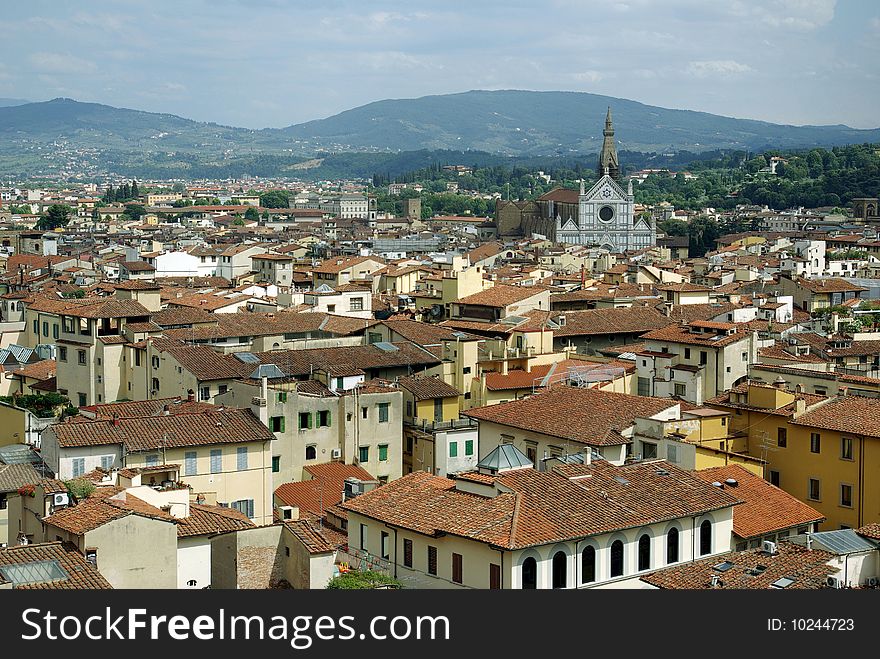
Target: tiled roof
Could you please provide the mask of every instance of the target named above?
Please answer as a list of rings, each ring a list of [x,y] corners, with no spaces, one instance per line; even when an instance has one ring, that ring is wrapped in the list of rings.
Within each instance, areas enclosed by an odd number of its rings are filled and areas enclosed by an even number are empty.
[[[74,534],[81,535],[100,527],[109,522],[132,514],[173,523],[176,519],[167,513],[126,492],[122,492],[111,496],[96,496],[90,497],[72,506],[62,509],[43,519],[44,524],[51,525],[67,531]]]
[[[190,325],[194,323],[202,323],[215,322],[223,316],[212,314],[202,309],[186,307],[172,307],[160,311],[153,314],[152,321],[161,326],[166,327],[177,325]]]
[[[114,288],[119,290],[136,291],[156,291],[161,289],[161,286],[153,281],[137,280],[128,280],[114,285]]]
[[[851,283],[843,279],[838,278],[810,279],[798,277],[795,281],[799,286],[814,293],[835,293],[846,292],[867,291],[867,288]]]
[[[843,433],[880,438],[880,399],[861,396],[841,396],[813,410],[807,411],[790,422],[794,424],[827,429]]]
[[[176,447],[273,440],[274,436],[249,410],[227,409],[221,411],[218,407],[218,411],[208,413],[132,418],[120,418],[116,422],[100,420],[57,424],[49,430],[55,434],[61,447],[94,446],[121,444],[129,451],[144,451],[155,450],[162,446]]]
[[[295,506],[300,509],[301,514],[309,514],[320,518],[323,512],[330,506],[341,503],[345,479],[350,477],[369,481],[374,479],[371,474],[358,465],[350,465],[339,462],[331,462],[323,464],[306,466],[304,469],[313,477],[307,480],[282,484],[276,489],[274,494],[284,505]]]
[[[66,578],[42,583],[26,584],[15,587],[19,589],[29,589],[50,590],[59,589],[72,590],[95,589],[112,589],[111,585],[92,564],[88,562],[72,543],[50,542],[25,545],[15,545],[0,549],[0,568],[46,561],[57,561],[66,574]]]
[[[120,265],[130,272],[142,272],[155,271],[155,267],[145,262],[141,261],[127,261],[125,262],[121,262]]]
[[[554,337],[579,336],[587,335],[641,333],[669,326],[675,322],[652,307],[640,306],[632,307],[608,308],[578,311],[569,311],[553,314],[552,319],[558,323],[560,316],[565,316],[565,325],[553,329]]]
[[[253,522],[244,514],[231,508],[196,504],[190,504],[188,517],[178,519],[177,529],[178,537],[188,537],[214,534],[254,527]]]
[[[745,382],[720,395],[705,401],[706,406],[715,406],[749,410],[780,416],[792,416],[795,411],[795,401],[803,400],[807,408],[824,401],[828,401],[828,397],[819,394],[799,393],[793,393],[794,401],[773,410],[750,405],[746,402],[741,403],[733,401],[732,396],[738,394],[747,394],[749,387],[759,386],[773,388],[769,385],[761,385]]]
[[[830,553],[817,549],[809,550],[788,542],[777,544],[777,554],[770,555],[758,549],[727,553],[690,563],[685,563],[643,576],[642,581],[663,589],[712,589],[712,576],[717,575],[719,579],[716,589],[764,589],[773,588],[772,584],[783,577],[794,580],[787,588],[794,589],[817,589],[825,587],[826,578],[838,570],[826,564],[834,557]],[[714,567],[726,562],[733,565],[723,572]],[[759,565],[767,568],[758,574],[750,573]]]
[[[577,204],[579,201],[579,190],[557,187],[541,196],[537,199],[540,201],[551,201],[572,204]]]
[[[858,534],[871,539],[880,540],[880,523],[872,523],[855,530]]]
[[[40,361],[25,365],[24,367],[15,372],[18,377],[33,379],[40,381],[46,380],[56,376],[56,364],[55,360],[49,359],[45,359]]]
[[[674,343],[712,347],[724,347],[740,341],[748,341],[751,334],[745,331],[735,331],[730,334],[723,333],[719,334],[713,332],[701,333],[689,331],[689,326],[671,325],[666,327],[645,333],[641,338],[645,340],[666,341]]]
[[[467,296],[456,301],[457,304],[496,307],[502,307],[519,302],[548,290],[544,287],[530,286],[513,286],[502,284],[498,284],[483,291]]]
[[[31,464],[12,464],[10,465],[0,464],[0,493],[5,492],[12,492],[17,490],[24,485],[34,484],[40,481],[42,477],[33,467]]]
[[[164,335],[169,338],[178,338],[190,341],[245,336],[263,336],[287,334],[325,333],[343,336],[361,334],[377,321],[314,312],[302,313],[290,311],[282,311],[274,313],[243,312],[218,314],[214,324],[189,329],[167,330]]]
[[[499,242],[488,242],[482,244],[466,253],[471,264],[473,264],[500,253],[503,249],[503,245]]]
[[[186,414],[217,411],[219,409],[212,404],[196,401],[191,401],[177,397],[137,401],[131,401],[115,403],[99,404],[81,408],[94,414],[96,419],[103,420],[111,420],[115,415],[119,417],[150,417],[163,415],[166,405],[170,414]],[[86,417],[73,417],[82,422]]]
[[[486,386],[488,390],[495,391],[529,389],[533,387],[542,387],[565,380],[569,372],[575,372],[584,373],[590,370],[614,368],[622,368],[629,372],[635,371],[634,362],[615,361],[603,363],[574,359],[567,359],[551,364],[532,367],[531,372],[523,369],[510,369],[506,375],[500,372],[486,372]]]
[[[600,446],[630,443],[620,433],[632,426],[636,417],[651,417],[679,403],[674,400],[630,395],[577,387],[558,386],[527,398],[465,411],[463,415],[480,420],[536,432],[590,446]]]
[[[777,340],[773,345],[759,348],[758,353],[758,358],[769,359],[773,359],[795,363],[816,363],[823,364],[827,361],[811,350],[809,353],[802,355],[797,355],[785,350],[785,343]]]
[[[314,526],[310,520],[304,519],[284,522],[285,526],[304,546],[310,554],[319,554],[333,552],[336,550],[336,545],[328,539],[322,531]]]
[[[328,259],[324,261],[319,265],[312,269],[312,272],[318,273],[337,274],[347,269],[368,261],[382,262],[380,258],[369,256],[354,257],[346,258],[341,257]]]
[[[728,478],[738,481],[736,486],[724,486],[733,494],[745,502],[735,507],[733,517],[733,532],[741,538],[750,538],[762,536],[780,530],[825,520],[821,513],[765,480],[738,465],[729,465],[724,467],[711,468],[693,472],[695,476],[709,483],[718,482],[724,483]]]
[[[594,465],[570,465],[543,472],[527,468],[504,473],[496,481],[505,489],[494,497],[480,496],[455,489],[455,481],[422,472],[414,472],[341,504],[342,508],[397,526],[431,536],[448,533],[511,549],[540,545],[601,534],[702,513],[734,505],[739,501],[726,492],[705,483],[687,472],[665,462],[655,462],[618,467]]]
[[[422,346],[431,345],[439,345],[445,340],[456,341],[456,334],[463,334],[453,329],[439,325],[435,325],[412,320],[393,320],[389,319],[381,322],[395,333],[407,340]],[[465,335],[462,340],[476,339],[476,337]]]
[[[398,381],[400,387],[412,393],[416,401],[421,400],[461,396],[461,392],[453,386],[446,383],[437,376],[414,376],[410,377],[401,377]]]

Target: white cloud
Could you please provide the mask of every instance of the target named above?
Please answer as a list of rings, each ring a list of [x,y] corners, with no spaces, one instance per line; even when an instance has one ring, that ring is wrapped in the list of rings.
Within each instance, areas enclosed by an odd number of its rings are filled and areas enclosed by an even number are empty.
[[[601,81],[605,76],[601,72],[593,70],[589,70],[587,71],[579,72],[571,75],[572,79],[581,82],[586,82],[595,83]]]
[[[43,73],[72,74],[78,74],[89,73],[94,71],[98,68],[94,62],[76,57],[69,54],[64,54],[48,52],[38,52],[30,55],[29,60],[35,69]]]
[[[809,31],[826,25],[834,18],[837,0],[772,0],[766,3],[760,3],[756,6],[752,7],[750,13],[760,21],[769,26]],[[740,5],[743,3],[734,3]]]
[[[747,73],[754,70],[749,66],[732,60],[709,60],[705,61],[693,61],[689,62],[685,70],[688,75],[699,78],[712,77],[728,77]]]

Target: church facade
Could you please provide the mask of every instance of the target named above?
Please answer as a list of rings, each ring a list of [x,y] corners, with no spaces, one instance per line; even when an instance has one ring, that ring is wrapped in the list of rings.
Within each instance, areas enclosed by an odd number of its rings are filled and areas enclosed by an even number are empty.
[[[496,219],[499,235],[509,235],[518,230],[523,235],[540,233],[557,242],[602,247],[616,253],[655,246],[657,238],[656,225],[653,218],[636,218],[634,212],[634,200],[631,180],[625,191],[621,185],[620,169],[615,142],[610,107],[605,122],[603,146],[597,164],[597,180],[587,191],[582,181],[579,192],[559,188],[544,195],[535,202],[504,202],[496,207]],[[509,204],[519,204],[509,208]]]

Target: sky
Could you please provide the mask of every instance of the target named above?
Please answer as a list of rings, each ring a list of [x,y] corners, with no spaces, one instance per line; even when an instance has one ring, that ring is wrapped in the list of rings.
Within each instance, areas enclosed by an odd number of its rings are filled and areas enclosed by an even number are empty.
[[[37,101],[65,97],[250,128],[281,127],[327,116],[377,100],[460,92],[472,89],[515,89],[581,91],[631,99],[647,104],[790,124],[844,124],[860,128],[880,127],[880,2],[869,0],[485,0],[404,1],[360,0],[83,0],[61,3],[53,0],[4,0],[0,66],[0,96]]]

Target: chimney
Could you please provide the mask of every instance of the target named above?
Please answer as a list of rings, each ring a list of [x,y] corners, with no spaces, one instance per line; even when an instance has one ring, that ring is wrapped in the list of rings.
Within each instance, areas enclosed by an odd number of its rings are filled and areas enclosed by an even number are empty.
[[[193,390],[188,388],[187,393],[187,401],[190,402],[194,402],[195,400],[195,394]]]
[[[808,532],[806,535],[806,547],[808,551],[812,551],[812,538],[810,533]]]
[[[167,403],[163,408],[163,413],[162,411],[163,416],[167,416],[170,415],[170,407]]]
[[[119,418],[118,414],[114,413],[112,416],[112,418],[111,422],[112,426],[117,427],[119,424]]]
[[[720,578],[719,580],[719,575],[715,574],[711,575],[711,586],[712,588],[716,588],[719,584]]]
[[[806,408],[806,401],[802,398],[797,398],[795,401],[795,407],[793,417],[795,419],[804,413]]]
[[[845,397],[848,396],[848,386],[841,386],[839,389],[839,396]]]

